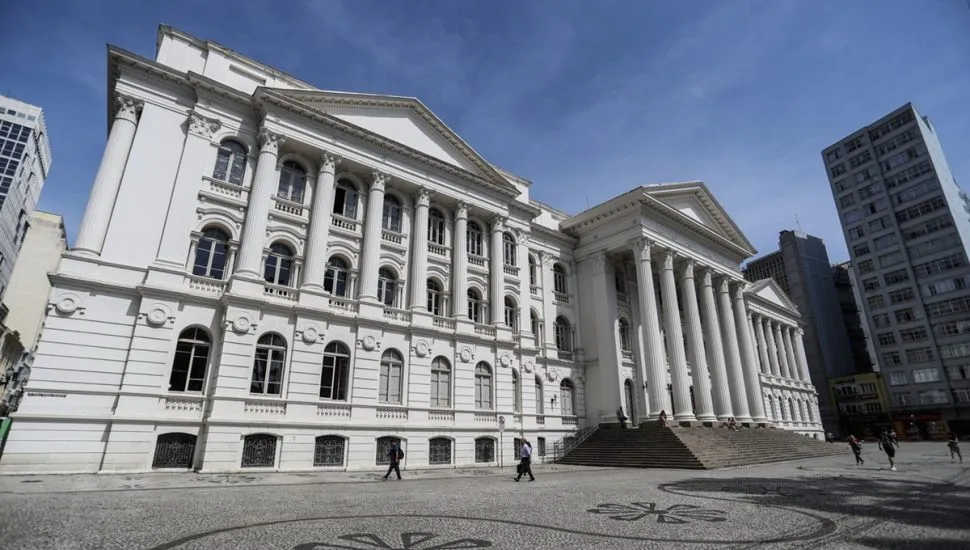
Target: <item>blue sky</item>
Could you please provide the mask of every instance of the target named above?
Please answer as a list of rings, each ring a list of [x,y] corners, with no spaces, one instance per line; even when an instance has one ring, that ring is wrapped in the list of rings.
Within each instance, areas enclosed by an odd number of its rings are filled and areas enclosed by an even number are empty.
[[[802,230],[825,239],[832,262],[848,258],[819,150],[910,100],[934,122],[957,180],[970,181],[970,5],[964,0],[796,1],[792,0],[672,1],[553,0],[476,2],[452,0],[391,1],[213,2],[196,1],[132,2],[90,0],[85,2],[13,2],[6,6],[0,48],[4,53],[0,92],[45,108],[54,155],[53,167],[39,206],[64,215],[71,240],[76,232],[106,139],[106,43],[154,58],[157,24],[164,23],[219,43],[325,89],[417,96],[488,160],[533,181],[532,196],[572,214],[646,182],[704,180],[762,254],[776,249],[778,230],[794,228],[797,214]]]

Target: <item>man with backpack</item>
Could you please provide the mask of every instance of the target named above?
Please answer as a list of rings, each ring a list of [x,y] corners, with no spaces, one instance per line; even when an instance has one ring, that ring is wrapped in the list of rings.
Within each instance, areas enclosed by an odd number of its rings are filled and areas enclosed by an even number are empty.
[[[392,471],[395,472],[398,480],[402,479],[399,467],[400,461],[404,459],[404,452],[400,446],[399,441],[394,440],[389,447],[387,456],[389,460],[389,467],[387,472],[383,478],[386,481],[389,477]]]

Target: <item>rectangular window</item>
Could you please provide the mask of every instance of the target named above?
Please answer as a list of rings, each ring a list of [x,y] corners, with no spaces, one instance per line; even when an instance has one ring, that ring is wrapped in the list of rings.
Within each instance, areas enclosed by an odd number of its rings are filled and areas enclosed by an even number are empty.
[[[873,243],[875,250],[881,250],[893,245],[897,242],[897,238],[895,233],[889,233],[873,240]]]
[[[904,261],[903,255],[901,251],[894,251],[879,257],[879,262],[880,266],[884,268],[899,264]]]
[[[927,317],[932,318],[939,317],[962,312],[970,311],[970,297],[961,297],[926,305]]]
[[[958,277],[921,285],[921,293],[925,296],[934,296],[966,288],[970,285],[970,274]]]
[[[903,232],[904,238],[910,240],[942,230],[953,226],[953,221],[949,214],[945,214],[904,231]]]
[[[847,224],[856,222],[860,220],[865,217],[864,213],[858,209],[854,209],[843,212],[843,218]]]
[[[911,401],[908,392],[895,392],[892,394],[894,403],[899,406],[907,406],[911,404]]]
[[[895,345],[896,343],[895,334],[889,331],[888,333],[881,333],[877,335],[877,340],[880,346]]]
[[[883,354],[884,363],[891,366],[898,365],[902,364],[902,360],[900,354],[897,352],[888,352]]]
[[[859,154],[849,158],[849,166],[852,168],[856,168],[869,161],[873,159],[870,151],[866,150]]]
[[[864,244],[857,245],[853,247],[853,253],[855,257],[866,255],[870,253],[869,247],[867,243],[862,243]]]
[[[875,296],[871,296],[867,299],[869,307],[872,309],[878,309],[886,306],[882,295],[877,295]]]
[[[928,390],[918,392],[919,400],[920,404],[922,405],[943,404],[948,402],[945,390]]]
[[[869,291],[878,290],[880,287],[880,283],[878,278],[872,278],[863,280],[863,287],[865,291]]]
[[[842,158],[842,153],[840,149],[835,149],[828,152],[826,155],[828,162],[834,162]]]
[[[927,331],[923,328],[915,328],[917,329],[904,330],[900,332],[900,338],[902,342],[909,343],[921,341],[927,339],[928,337]]]
[[[947,272],[965,266],[965,255],[961,252],[950,256],[929,262],[913,265],[913,271],[917,277],[927,277]]]
[[[856,226],[848,230],[850,239],[856,239],[861,238],[866,234],[861,226]]]
[[[877,182],[871,184],[864,187],[859,190],[859,194],[860,198],[864,199],[872,197],[878,194],[882,189],[881,185]]]
[[[952,380],[963,380],[970,379],[970,364],[960,365],[947,367],[947,371],[948,377]]]
[[[909,364],[931,362],[935,357],[932,348],[918,348],[920,349],[908,350],[906,352],[906,358]]]
[[[908,182],[925,174],[933,172],[932,164],[928,161],[923,161],[915,165],[890,177],[885,178],[886,187],[890,189]]]
[[[874,266],[872,260],[865,260],[857,263],[857,268],[858,272],[863,274],[868,273],[874,271]]]
[[[840,207],[845,208],[853,205],[857,202],[856,198],[854,194],[849,194],[840,198]]]
[[[949,250],[957,247],[961,247],[962,243],[958,234],[953,233],[934,238],[908,248],[911,259],[917,259]]]
[[[871,234],[872,233],[880,231],[892,227],[892,225],[889,216],[883,216],[868,222],[868,229]]]
[[[897,386],[909,384],[908,377],[906,372],[890,372],[890,386]]]
[[[846,191],[851,188],[851,183],[844,179],[835,182],[834,187],[837,193],[840,193]]]
[[[863,206],[862,209],[865,214],[874,214],[884,210],[889,207],[889,202],[887,198],[884,197],[869,203]]]
[[[863,136],[859,136],[845,142],[845,147],[847,152],[851,152],[859,148],[863,145],[864,141]]]
[[[830,172],[833,177],[837,177],[842,175],[846,173],[847,169],[844,163],[831,167]]]
[[[959,403],[966,403],[970,402],[970,389],[959,389],[957,390],[952,390],[954,402]]]
[[[890,326],[890,322],[889,315],[885,313],[881,313],[873,316],[873,323],[876,328],[884,328]]]
[[[890,302],[893,304],[905,303],[906,302],[911,301],[915,298],[915,294],[911,288],[907,288],[896,291],[889,293]]]
[[[970,334],[970,319],[964,319],[966,320],[961,320],[944,323],[933,327],[934,334],[939,337],[945,337],[956,336],[964,334]]]
[[[910,280],[908,271],[904,268],[887,273],[884,276],[884,283],[888,286],[905,282]]]
[[[934,178],[923,181],[907,188],[892,195],[893,203],[899,205],[921,197],[938,190],[940,186]]]
[[[882,162],[884,170],[889,171],[906,164],[926,154],[926,147],[920,143],[901,152],[894,154]]]
[[[921,315],[919,314],[919,310],[912,308],[906,308],[895,311],[895,317],[897,323],[905,323],[915,321],[921,319]]]
[[[941,195],[909,207],[896,213],[897,221],[901,223],[918,218],[924,215],[946,208],[946,201]]]
[[[940,354],[943,359],[950,359],[970,356],[970,342],[959,342],[961,343],[948,344],[940,347]]]

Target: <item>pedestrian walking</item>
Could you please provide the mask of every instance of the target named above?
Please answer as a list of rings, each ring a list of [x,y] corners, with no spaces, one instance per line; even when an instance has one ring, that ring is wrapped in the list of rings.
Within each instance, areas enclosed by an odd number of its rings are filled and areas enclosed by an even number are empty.
[[[532,448],[528,440],[523,439],[520,454],[520,462],[517,467],[518,474],[514,481],[519,482],[523,475],[528,474],[530,482],[536,480],[531,469],[531,462]]]
[[[895,430],[893,429],[894,430],[890,430],[889,435],[890,440],[892,444],[894,444],[896,448],[899,448],[899,444]]]
[[[884,451],[888,459],[890,466],[890,471],[896,471],[894,460],[895,452],[895,447],[888,432],[883,429],[878,445],[881,450]]]
[[[626,429],[626,425],[627,417],[623,411],[622,406],[619,406],[616,412],[617,418],[621,425],[621,429]]]
[[[959,458],[959,462],[962,463],[962,456],[959,445],[959,441],[957,435],[953,433],[949,433],[948,440],[947,444],[950,452],[951,462],[952,464],[955,458]]]
[[[392,471],[396,473],[397,479],[400,480],[402,479],[399,467],[400,461],[404,459],[404,451],[401,449],[399,441],[395,440],[390,444],[387,454],[389,461],[389,467],[384,477],[383,475],[383,480],[387,481]]]
[[[666,427],[667,420],[667,416],[665,410],[661,410],[660,414],[659,415],[659,422],[661,427]]]
[[[850,435],[848,439],[849,443],[851,449],[854,454],[857,465],[864,465],[864,460],[861,455],[862,449],[861,443],[854,435]]]

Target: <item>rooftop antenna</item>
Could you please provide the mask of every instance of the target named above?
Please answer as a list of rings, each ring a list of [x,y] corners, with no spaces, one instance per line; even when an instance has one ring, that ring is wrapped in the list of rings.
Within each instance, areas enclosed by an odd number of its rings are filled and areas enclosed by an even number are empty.
[[[590,207],[590,206],[589,202],[588,197],[586,197],[586,201],[587,211]],[[967,1],[970,2],[970,0]]]
[[[797,213],[795,215],[796,227],[797,231],[801,233],[802,231]]]

